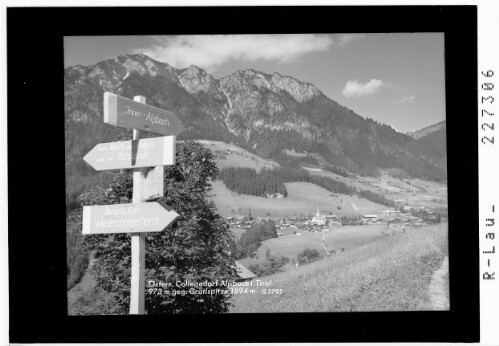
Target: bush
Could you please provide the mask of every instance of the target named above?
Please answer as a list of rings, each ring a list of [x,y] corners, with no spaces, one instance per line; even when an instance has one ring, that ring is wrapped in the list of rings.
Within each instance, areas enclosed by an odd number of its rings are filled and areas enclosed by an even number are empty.
[[[298,254],[297,258],[298,262],[300,265],[308,263],[311,263],[320,259],[320,255],[318,251],[314,249],[307,248]]]
[[[115,314],[121,313],[119,307],[116,303],[117,296],[113,293],[104,292],[104,291],[97,287],[90,287],[83,289],[78,287],[68,292],[68,315],[92,315]]]
[[[69,213],[66,217],[66,223],[67,227],[66,238],[67,260],[67,288],[68,290],[75,286],[81,279],[89,263],[89,253],[83,249],[81,245],[82,237],[80,230],[81,230],[81,220],[78,215],[81,214],[81,207],[79,210],[75,210]]]
[[[275,273],[279,271],[283,266],[289,262],[289,260],[287,257],[279,256],[271,256],[270,252],[265,262],[261,264],[253,264],[248,268],[259,277],[270,275]]]

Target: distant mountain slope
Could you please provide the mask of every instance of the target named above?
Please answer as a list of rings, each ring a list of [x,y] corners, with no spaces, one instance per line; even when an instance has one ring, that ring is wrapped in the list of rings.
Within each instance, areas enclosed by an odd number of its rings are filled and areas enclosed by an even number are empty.
[[[440,159],[446,161],[446,121],[441,122],[428,126],[420,130],[414,132],[412,135],[417,141],[420,146],[423,150],[428,156]]]
[[[72,66],[65,70],[66,153],[67,181],[74,196],[87,186],[88,179],[99,180],[81,159],[96,143],[116,140],[117,136],[128,131],[103,124],[102,119],[103,92],[108,91],[130,98],[136,95],[145,95],[148,104],[175,112],[187,129],[178,139],[198,139],[224,141],[248,150],[266,159],[273,159],[282,156],[282,149],[319,154],[332,165],[345,167],[350,170],[362,173],[373,172],[375,167],[403,169],[412,176],[433,179],[446,179],[446,162],[411,137],[397,132],[389,126],[360,116],[326,96],[313,85],[278,73],[268,74],[252,70],[237,71],[218,80],[201,68],[192,65],[184,69],[176,69],[167,64],[154,60],[143,54],[121,56],[89,66]]]
[[[446,120],[427,126],[419,130],[411,132],[407,134],[415,139],[417,139],[427,136],[435,132],[441,131],[446,129]]]

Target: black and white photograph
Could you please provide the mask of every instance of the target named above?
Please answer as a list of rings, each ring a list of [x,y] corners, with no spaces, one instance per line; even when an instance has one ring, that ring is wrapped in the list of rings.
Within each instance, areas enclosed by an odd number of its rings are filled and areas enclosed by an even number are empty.
[[[443,6],[292,6],[157,5],[153,6],[7,8],[8,130],[0,139],[8,141],[8,225],[9,337],[13,343],[230,343],[405,342],[486,342],[481,328],[493,323],[483,314],[496,303],[479,292],[496,288],[495,218],[494,184],[479,182],[478,156],[494,150],[494,120],[497,70],[492,63],[479,65],[478,43],[484,44],[477,5]],[[482,155],[480,165],[494,163]]]
[[[73,315],[209,313],[322,312],[449,310],[446,136],[444,37],[441,33],[373,33],[365,34],[294,34],[64,37],[64,78],[66,175],[68,314]]]

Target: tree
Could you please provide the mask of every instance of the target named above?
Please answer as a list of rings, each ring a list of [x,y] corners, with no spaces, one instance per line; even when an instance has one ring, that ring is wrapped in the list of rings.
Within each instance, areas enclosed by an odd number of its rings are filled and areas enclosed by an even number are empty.
[[[176,282],[200,282],[232,279],[236,274],[236,268],[230,254],[230,246],[233,237],[224,219],[218,215],[206,196],[211,187],[208,180],[216,178],[217,170],[211,152],[195,142],[177,142],[176,164],[172,166],[165,166],[164,196],[160,199],[175,210],[181,216],[164,231],[146,234],[146,281],[153,280],[165,282],[176,289]],[[95,262],[91,269],[98,288],[114,297],[114,313],[128,314],[130,294],[130,235],[117,233],[108,235],[95,235],[85,236],[84,245],[88,251],[93,251]],[[213,313],[228,312],[230,295],[221,294],[151,295],[146,294],[146,314],[169,313]],[[111,184],[105,189],[94,189],[80,197],[85,205],[98,205],[124,203],[130,203],[132,199],[132,170],[121,170],[115,175]]]
[[[67,214],[66,219],[66,225],[67,233],[66,231],[67,269],[67,276],[68,274],[67,286],[68,290],[77,284],[81,279],[89,263],[89,253],[83,249],[81,245],[82,235],[80,231],[82,226],[81,223],[81,217],[77,217],[81,213],[81,209],[79,212],[76,210]]]
[[[239,250],[237,258],[252,257],[261,245],[261,242],[268,239],[277,237],[277,233],[275,223],[271,220],[260,222],[254,222],[241,236],[237,245]]]

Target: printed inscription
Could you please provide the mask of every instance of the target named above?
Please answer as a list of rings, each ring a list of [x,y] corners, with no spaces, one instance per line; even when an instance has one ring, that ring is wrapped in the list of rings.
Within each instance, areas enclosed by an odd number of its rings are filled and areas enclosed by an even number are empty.
[[[145,217],[140,215],[140,207],[129,206],[118,208],[114,207],[106,206],[104,216],[123,216],[122,218],[116,219],[106,219],[105,217],[95,220],[95,227],[98,228],[128,227],[134,228],[132,227],[143,226],[147,227],[151,226],[155,226],[159,224],[159,217]],[[136,217],[126,218],[126,216],[140,216]]]
[[[170,126],[170,121],[166,118],[162,118],[158,115],[150,112],[144,113],[140,111],[132,109],[130,106],[126,106],[126,110],[122,113],[125,115],[139,118],[143,118],[148,122],[152,124],[157,124],[168,127]]]
[[[176,136],[185,130],[181,122],[175,113],[158,108],[129,99],[108,92],[104,92],[104,123],[125,128],[138,130],[161,135],[172,136]]]
[[[85,161],[97,170],[125,169],[128,168],[151,167],[162,165],[171,165],[175,163],[175,139],[173,135],[166,137],[160,137],[141,139],[137,141],[124,141],[99,144],[84,157]]]
[[[83,212],[83,234],[97,234],[139,232],[159,232],[163,230],[179,216],[175,211],[167,209],[165,205],[155,202],[148,203],[134,203],[113,205],[95,206],[85,206]]]

